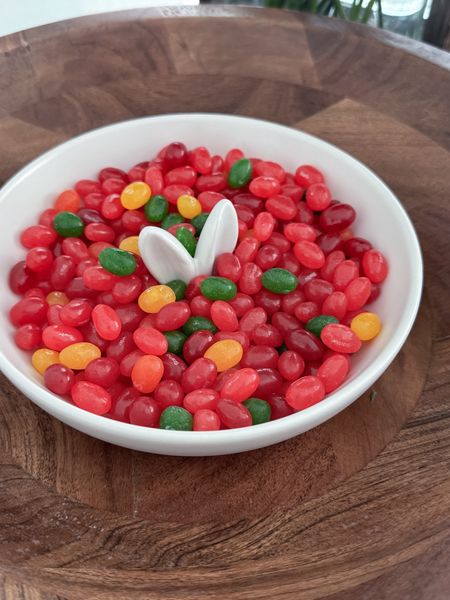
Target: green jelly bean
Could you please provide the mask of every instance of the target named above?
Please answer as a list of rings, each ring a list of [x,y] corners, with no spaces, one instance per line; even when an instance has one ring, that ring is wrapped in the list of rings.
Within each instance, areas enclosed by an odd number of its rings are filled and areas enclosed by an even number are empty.
[[[176,232],[176,236],[175,236],[186,249],[191,256],[195,256],[196,244],[197,246],[197,241],[194,235],[185,227],[180,227]]]
[[[238,188],[242,187],[247,184],[250,180],[252,175],[252,162],[248,159],[244,158],[235,162],[231,168],[228,175],[228,183],[231,188]]]
[[[190,317],[183,327],[183,331],[188,337],[197,331],[204,330],[208,330],[213,333],[217,333],[217,328],[211,320],[205,317],[199,316]]]
[[[160,195],[152,196],[145,206],[144,211],[148,221],[157,223],[162,221],[166,217],[168,213],[168,201],[164,196]]]
[[[97,256],[101,266],[106,270],[118,276],[127,276],[133,274],[137,266],[136,260],[132,253],[116,248],[106,248]]]
[[[337,318],[333,316],[329,315],[319,315],[319,316],[309,319],[304,328],[318,337],[320,337],[323,328],[327,325],[331,323],[337,323],[339,322]]]
[[[167,331],[162,333],[166,338],[168,342],[168,352],[180,355],[182,351],[185,340],[186,341],[187,337],[182,331],[177,330],[173,331]]]
[[[225,300],[225,301],[233,299],[237,293],[237,288],[235,283],[229,279],[223,277],[211,276],[202,281],[200,288],[202,294],[206,297],[212,300]]]
[[[272,292],[278,294],[287,294],[296,289],[298,285],[298,281],[296,276],[288,270],[280,268],[272,268],[263,273],[261,280],[263,287]]]
[[[192,431],[193,421],[191,413],[185,409],[179,406],[169,406],[161,413],[160,420],[160,428],[168,430]]]
[[[271,408],[270,404],[266,401],[258,398],[253,397],[243,402],[243,403],[249,411],[252,417],[252,425],[255,425],[267,422],[270,420],[271,414]]]
[[[161,223],[161,227],[164,229],[168,229],[172,226],[177,224],[182,223],[186,220],[184,218],[181,214],[174,212],[176,213],[170,213],[163,219]]]
[[[190,220],[190,224],[195,228],[196,232],[198,236],[201,232],[205,224],[208,217],[209,217],[209,213],[201,213],[195,217]]]
[[[177,301],[184,299],[185,295],[185,291],[187,286],[185,282],[177,279],[178,280],[173,280],[165,284],[165,285],[169,287],[174,291],[176,298]]]
[[[60,236],[65,237],[81,237],[84,231],[84,224],[81,218],[77,215],[71,212],[64,211],[56,214],[53,220],[53,226],[56,231]]]

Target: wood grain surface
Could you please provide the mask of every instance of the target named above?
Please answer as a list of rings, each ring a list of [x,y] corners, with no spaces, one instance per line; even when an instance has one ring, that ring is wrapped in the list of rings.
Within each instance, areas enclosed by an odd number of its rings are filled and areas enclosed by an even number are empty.
[[[74,20],[0,38],[0,180],[4,180],[44,150],[90,128],[136,116],[181,111],[217,111],[265,118],[313,133],[349,151],[374,169],[399,196],[416,226],[422,245],[426,270],[424,299],[414,330],[394,364],[375,385],[376,399],[366,395],[334,419],[307,434],[271,448],[235,456],[191,459],[147,455],[111,446],[72,430],[43,413],[2,378],[0,382],[0,598],[36,600],[77,599],[210,599],[447,600],[450,596],[450,312],[447,308],[450,284],[450,134],[450,56],[410,40],[348,23],[283,12],[221,6],[133,11]]]

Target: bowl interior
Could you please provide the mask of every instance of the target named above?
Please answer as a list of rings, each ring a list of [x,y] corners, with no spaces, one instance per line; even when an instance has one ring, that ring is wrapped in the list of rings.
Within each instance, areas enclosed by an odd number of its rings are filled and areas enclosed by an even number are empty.
[[[384,285],[382,295],[370,306],[383,320],[383,330],[375,340],[365,346],[352,363],[351,375],[345,385],[317,406],[277,422],[273,422],[260,427],[279,429],[282,421],[295,420],[295,432],[300,432],[325,420],[346,406],[373,383],[391,361],[405,340],[414,320],[420,299],[422,280],[422,266],[419,246],[412,226],[404,210],[388,188],[366,167],[339,149],[307,134],[268,122],[232,116],[188,114],[146,118],[112,125],[75,138],[43,155],[19,172],[0,192],[0,217],[1,223],[0,250],[5,278],[9,269],[25,252],[19,242],[19,231],[35,222],[40,211],[51,206],[57,194],[80,179],[94,177],[104,166],[116,166],[126,170],[138,162],[151,159],[161,147],[173,141],[182,141],[189,147],[206,146],[214,153],[224,153],[231,148],[240,146],[246,155],[278,161],[291,172],[300,164],[313,164],[322,170],[335,198],[353,205],[357,212],[357,218],[352,228],[356,235],[366,237],[389,258],[390,274]],[[32,392],[29,383],[26,392],[42,406],[43,390],[47,401],[66,405],[72,410],[79,410],[46,391],[30,364],[30,355],[17,349],[12,338],[13,329],[7,318],[8,310],[17,299],[4,282],[0,302],[0,326],[4,334],[0,339],[0,367],[22,390],[25,377],[32,382]],[[180,433],[157,431],[158,435]],[[130,431],[143,429],[125,425]],[[217,436],[231,432],[212,432]],[[200,444],[210,444],[211,437]]]

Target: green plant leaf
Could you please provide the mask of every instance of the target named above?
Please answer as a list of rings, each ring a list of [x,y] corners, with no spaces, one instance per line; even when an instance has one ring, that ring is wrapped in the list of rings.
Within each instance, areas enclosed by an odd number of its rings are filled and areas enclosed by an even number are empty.
[[[370,18],[372,13],[373,7],[375,3],[375,0],[370,0],[370,1],[364,11],[363,15],[361,19],[361,22],[366,24]]]

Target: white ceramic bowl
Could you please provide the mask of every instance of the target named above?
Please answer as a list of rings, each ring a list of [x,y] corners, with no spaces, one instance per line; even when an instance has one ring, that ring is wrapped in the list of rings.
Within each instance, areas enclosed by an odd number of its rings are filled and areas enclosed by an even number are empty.
[[[29,398],[45,411],[73,427],[92,436],[124,447],[162,454],[191,456],[229,454],[259,448],[282,441],[311,429],[336,415],[363,394],[383,373],[400,350],[413,324],[419,305],[422,287],[422,262],[419,244],[410,220],[396,197],[376,175],[357,160],[335,147],[310,135],[270,122],[220,114],[176,114],[133,120],[101,128],[72,139],[39,157],[14,176],[0,191],[0,255],[2,259],[2,293],[0,297],[0,366],[5,375]],[[172,141],[183,141],[189,147],[205,145],[214,153],[224,153],[232,147],[241,147],[246,155],[275,160],[290,170],[303,163],[313,164],[322,170],[335,197],[353,205],[357,212],[357,219],[353,227],[356,234],[367,238],[388,257],[390,272],[380,297],[372,307],[380,315],[384,326],[380,335],[353,358],[351,374],[345,384],[317,405],[282,419],[249,428],[208,432],[181,432],[146,428],[115,421],[82,410],[45,389],[30,363],[30,356],[16,347],[13,341],[13,329],[7,317],[10,306],[18,299],[9,290],[5,280],[9,269],[25,253],[19,242],[19,231],[35,222],[38,213],[51,206],[56,194],[79,179],[93,177],[105,166],[115,166],[127,169],[138,162],[152,158],[159,149]]]

